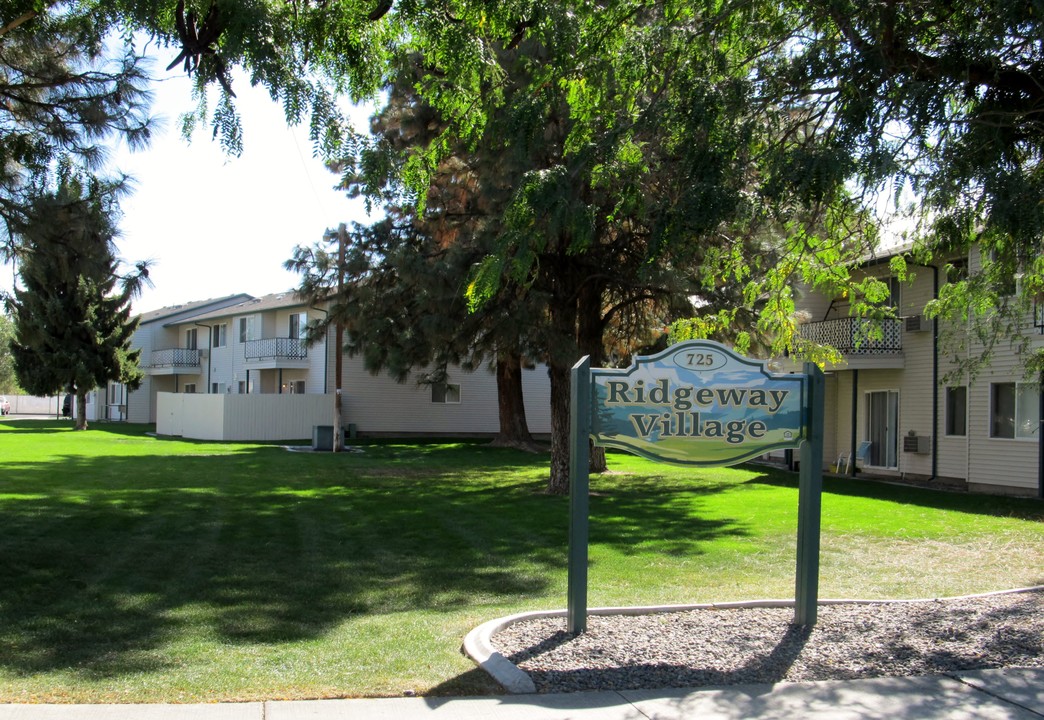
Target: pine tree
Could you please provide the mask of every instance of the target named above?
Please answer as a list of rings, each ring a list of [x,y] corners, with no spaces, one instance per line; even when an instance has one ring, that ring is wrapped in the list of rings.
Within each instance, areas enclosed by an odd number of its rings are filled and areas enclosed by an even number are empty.
[[[77,397],[76,429],[86,429],[86,393],[113,380],[124,383],[132,390],[139,386],[144,374],[138,367],[139,350],[131,349],[131,339],[138,322],[131,318],[131,300],[147,277],[147,267],[139,265],[136,272],[121,278],[113,249],[116,186],[99,181],[65,174],[55,190],[38,192],[12,227],[22,248],[19,267],[20,285],[6,302],[14,317],[15,333],[11,346],[16,374],[21,386],[32,394],[46,395],[70,392]]]
[[[568,370],[581,355],[589,355],[595,365],[601,364],[609,328],[627,318],[655,319],[660,327],[678,315],[695,313],[693,301],[716,310],[741,303],[742,286],[709,279],[703,265],[723,243],[714,233],[725,223],[738,224],[746,210],[738,200],[745,188],[743,171],[728,175],[750,123],[738,101],[728,106],[720,88],[706,88],[700,122],[713,124],[717,135],[702,143],[683,143],[673,136],[681,107],[691,96],[653,105],[641,89],[622,103],[649,103],[653,111],[623,130],[602,127],[600,136],[578,152],[570,149],[570,142],[581,123],[571,114],[566,84],[548,80],[548,61],[572,45],[551,37],[546,42],[528,41],[498,55],[505,80],[503,105],[487,115],[485,135],[474,143],[456,142],[430,173],[418,216],[410,219],[401,207],[392,206],[393,215],[438,241],[426,250],[409,243],[363,252],[385,263],[402,253],[398,268],[442,245],[469,249],[468,261],[459,266],[471,282],[472,311],[521,333],[525,347],[549,367],[552,389],[552,492],[564,492],[568,473]],[[409,192],[398,181],[414,158],[450,124],[415,92],[422,71],[414,66],[414,74],[392,86],[388,104],[374,123],[380,141],[353,164],[361,170],[357,183],[374,197],[395,203]],[[378,349],[408,333],[404,327],[373,342]],[[621,89],[615,78],[605,78],[604,95],[619,98]],[[385,305],[375,316],[402,316],[398,306]],[[742,236],[727,241],[736,255],[748,241]],[[657,60],[667,65],[675,58],[661,50]],[[637,334],[631,346],[648,342],[644,332]],[[536,312],[517,313],[520,307],[539,308]],[[458,271],[455,287],[467,284]],[[710,194],[716,206],[705,207]]]
[[[106,158],[101,142],[114,136],[122,137],[133,149],[146,146],[152,130],[146,112],[150,97],[145,87],[147,80],[140,58],[128,49],[123,57],[109,58],[106,42],[107,25],[97,17],[75,6],[41,10],[40,3],[15,2],[0,7],[0,94],[5,99],[0,105],[0,224],[25,224],[20,211],[28,201],[24,195],[26,188],[46,184],[57,162],[71,163],[88,172],[97,170]],[[10,242],[10,232],[0,243],[0,259],[18,258],[18,247]]]

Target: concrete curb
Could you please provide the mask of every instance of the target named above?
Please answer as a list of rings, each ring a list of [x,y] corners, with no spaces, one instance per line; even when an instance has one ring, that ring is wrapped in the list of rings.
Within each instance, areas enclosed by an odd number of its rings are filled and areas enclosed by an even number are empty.
[[[494,648],[491,638],[498,632],[515,623],[533,619],[563,617],[567,615],[567,609],[558,609],[518,613],[488,621],[470,631],[462,642],[462,651],[511,694],[530,694],[536,692],[536,687],[529,675],[514,664]],[[795,599],[777,600],[754,600],[695,604],[589,608],[588,615],[639,615],[700,610],[760,608],[779,608],[794,607]],[[818,605],[875,604],[894,604],[971,599],[1044,590],[1044,585],[960,596],[922,599],[877,600],[865,599],[820,599]]]

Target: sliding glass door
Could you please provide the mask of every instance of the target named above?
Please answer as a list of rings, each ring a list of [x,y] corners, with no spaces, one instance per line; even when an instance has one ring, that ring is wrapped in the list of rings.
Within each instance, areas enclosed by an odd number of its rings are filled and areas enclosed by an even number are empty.
[[[866,393],[866,422],[865,439],[872,443],[867,465],[898,469],[899,392],[895,391],[875,391]]]

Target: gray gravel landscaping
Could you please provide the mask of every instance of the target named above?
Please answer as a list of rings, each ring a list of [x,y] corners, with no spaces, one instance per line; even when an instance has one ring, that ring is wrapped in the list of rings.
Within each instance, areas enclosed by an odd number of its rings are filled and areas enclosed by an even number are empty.
[[[539,692],[702,686],[937,674],[965,670],[1002,667],[1044,667],[1044,590],[958,599],[886,603],[821,605],[817,624],[811,629],[792,626],[792,608],[707,609],[642,615],[588,616],[588,632],[574,638],[566,632],[565,617],[530,619],[511,625],[492,636],[496,649],[531,677]]]

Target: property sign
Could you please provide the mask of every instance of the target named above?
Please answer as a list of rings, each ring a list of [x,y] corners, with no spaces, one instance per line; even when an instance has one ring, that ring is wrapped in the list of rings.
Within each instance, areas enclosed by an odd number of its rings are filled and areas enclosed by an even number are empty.
[[[798,447],[805,436],[804,408],[806,375],[769,373],[764,362],[744,358],[722,345],[709,341],[693,341],[677,345],[657,355],[637,358],[631,368],[624,370],[591,368],[592,407],[591,435],[596,445],[621,449],[656,461],[701,466],[721,466],[739,463],[775,449]]]
[[[589,356],[582,359],[572,368],[570,394],[570,505],[567,626],[572,634],[586,630],[589,503],[589,443],[621,449],[656,461],[697,466],[722,466],[735,464],[779,448],[800,448],[800,474],[798,486],[797,570],[795,581],[795,625],[815,625],[817,609],[825,393],[823,372],[812,363],[806,363],[801,374],[773,374],[765,363],[740,356],[724,346],[710,341],[692,341],[678,344],[657,355],[639,358],[626,370],[591,368]]]

